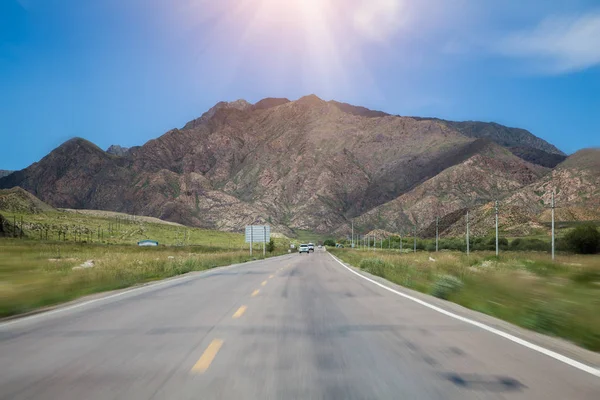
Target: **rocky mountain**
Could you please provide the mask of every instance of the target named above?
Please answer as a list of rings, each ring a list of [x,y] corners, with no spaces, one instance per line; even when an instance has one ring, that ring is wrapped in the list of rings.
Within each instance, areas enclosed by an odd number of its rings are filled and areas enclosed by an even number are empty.
[[[553,170],[540,179],[514,191],[505,198],[500,198],[499,209],[499,224],[502,229],[515,235],[528,234],[535,230],[548,230],[545,224],[551,220],[551,207],[552,193],[555,193],[555,218],[556,222],[565,221],[581,221],[600,220],[600,149],[583,149],[570,156]],[[493,201],[477,207],[473,207],[470,216],[470,229],[476,235],[487,235],[494,229],[494,220],[495,209]],[[454,221],[444,225],[444,234],[452,236],[463,234],[466,228],[464,214]]]
[[[105,151],[109,154],[122,157],[127,155],[129,151],[129,148],[123,147],[119,145],[112,145]]]
[[[10,174],[15,171],[4,170],[0,170],[0,178],[10,175]]]
[[[496,196],[507,196],[514,190],[530,184],[547,172],[545,154],[562,158],[562,153],[553,146],[523,130],[483,123],[456,123],[434,119],[393,116],[385,113],[334,101],[325,101],[311,95],[295,100],[268,98],[253,105],[243,100],[219,103],[200,117],[141,146],[121,151],[115,145],[109,153],[82,139],[68,141],[41,160],[27,168],[0,179],[0,188],[20,186],[55,207],[106,210],[158,217],[166,220],[208,228],[239,230],[247,223],[269,223],[279,232],[290,233],[289,229],[303,229],[321,232],[332,232],[352,219],[375,228],[377,217],[401,207],[398,219],[418,218],[424,225],[431,217],[426,204],[434,205],[433,195],[437,190],[445,201],[436,203],[441,211],[451,212],[467,204],[481,204]]]
[[[379,228],[397,232],[410,232],[415,224],[419,231],[433,222],[436,217],[443,217],[460,210],[484,204],[494,199],[503,197],[513,191],[538,180],[548,172],[547,168],[527,162],[513,155],[509,150],[488,139],[477,139],[466,147],[462,154],[464,159],[393,200],[375,208],[354,219],[354,226],[362,231]]]

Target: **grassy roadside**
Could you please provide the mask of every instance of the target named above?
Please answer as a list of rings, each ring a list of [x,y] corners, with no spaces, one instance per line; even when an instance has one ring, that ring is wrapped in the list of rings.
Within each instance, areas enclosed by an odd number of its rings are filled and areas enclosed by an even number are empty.
[[[128,287],[137,284],[166,278],[192,271],[198,271],[251,260],[248,250],[233,250],[226,247],[193,246],[144,248],[128,245],[112,245],[65,242],[43,242],[28,240],[8,239],[0,239],[0,318],[32,311],[38,308],[66,302],[89,294]],[[279,245],[270,256],[286,254],[288,249]],[[93,260],[93,268],[77,268],[88,260]],[[253,258],[262,258],[262,252],[256,251]]]
[[[112,244],[135,244],[141,240],[148,239],[155,240],[164,245],[198,245],[241,250],[247,248],[242,234],[236,233],[188,227],[170,223],[147,217],[136,217],[124,214],[98,211],[76,210],[65,211],[57,210],[40,213],[18,213],[0,210],[0,214],[11,224],[15,221],[19,232],[22,224],[24,236],[31,240],[77,242]],[[256,245],[256,250],[261,246]]]
[[[350,264],[400,285],[439,297],[535,331],[564,338],[593,351],[600,351],[600,256],[560,255],[555,262],[549,261],[547,255],[533,252],[505,252],[498,258],[491,252],[476,252],[468,256],[459,252],[440,252],[436,253],[422,252],[401,254],[397,251],[378,250],[377,252],[345,249],[330,249],[332,253]]]

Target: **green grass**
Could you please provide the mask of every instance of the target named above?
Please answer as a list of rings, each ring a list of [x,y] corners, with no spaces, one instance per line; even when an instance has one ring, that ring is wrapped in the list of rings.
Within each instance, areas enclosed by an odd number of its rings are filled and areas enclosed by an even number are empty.
[[[111,245],[57,242],[38,242],[29,240],[9,239],[0,239],[0,318],[27,312],[41,307],[58,304],[89,294],[128,287],[137,284],[170,277],[192,271],[199,271],[215,267],[251,260],[248,250],[233,250],[203,246],[173,247],[166,246],[141,248],[129,245]],[[94,260],[94,267],[85,269],[73,269],[88,260]],[[287,253],[287,249],[279,246],[272,255]],[[252,258],[262,258],[262,252],[257,251]]]
[[[553,263],[546,254],[535,252],[503,252],[497,259],[493,252],[475,252],[468,256],[459,252],[440,252],[436,253],[422,252],[401,254],[397,251],[382,250],[370,251],[343,249],[330,249],[332,253],[351,264],[390,281],[421,292],[434,295],[535,331],[564,338],[593,351],[600,351],[600,256],[559,255]],[[430,262],[429,257],[436,259]]]
[[[67,242],[83,241],[91,243],[116,244],[136,244],[139,240],[150,239],[166,245],[200,245],[218,248],[239,249],[247,248],[242,234],[186,227],[145,221],[143,218],[130,216],[123,214],[113,217],[92,216],[65,211],[53,211],[39,214],[19,214],[7,212],[0,212],[11,224],[15,216],[18,228],[22,217],[25,236],[32,240],[59,240],[59,232],[66,232],[65,238]]]
[[[147,221],[122,214],[118,216],[93,216],[63,211],[51,211],[39,214],[18,214],[2,212],[3,216],[12,224],[14,216],[19,227],[22,216],[25,235],[24,239],[0,238],[0,318],[27,312],[42,307],[62,303],[88,294],[127,287],[141,283],[186,273],[250,260],[249,249],[242,234],[192,228]],[[271,255],[286,254],[289,247],[289,239],[275,239],[276,247]],[[156,239],[161,246],[140,248],[135,244],[142,239]],[[253,258],[262,258],[262,244],[254,243]],[[87,269],[73,269],[88,260],[94,260],[95,267]],[[61,231],[67,232],[64,241],[62,235],[58,238]]]

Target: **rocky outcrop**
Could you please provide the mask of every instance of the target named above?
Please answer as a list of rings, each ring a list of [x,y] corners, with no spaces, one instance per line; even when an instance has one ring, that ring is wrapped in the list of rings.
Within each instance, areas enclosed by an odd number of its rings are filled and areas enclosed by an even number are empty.
[[[109,154],[122,157],[123,156],[127,155],[129,151],[129,148],[118,146],[120,145],[112,145],[105,151]]]

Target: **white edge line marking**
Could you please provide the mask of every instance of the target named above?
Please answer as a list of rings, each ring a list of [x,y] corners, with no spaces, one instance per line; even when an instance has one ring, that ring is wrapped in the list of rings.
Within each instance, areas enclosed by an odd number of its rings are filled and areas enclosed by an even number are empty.
[[[276,259],[281,256],[276,257],[225,266],[202,271],[197,271],[191,275],[186,275],[161,281],[154,283],[149,283],[139,287],[128,289],[122,292],[106,296],[65,307],[60,307],[60,304],[56,305],[60,308],[21,318],[17,317],[15,319],[4,322],[0,322],[0,329],[13,325],[21,323],[31,322],[37,319],[48,317],[56,314],[65,312],[99,302],[105,301],[137,292],[149,291],[157,288],[161,286],[171,284],[179,281],[192,279],[204,275],[209,275],[219,270],[234,268],[254,263],[272,260]]]
[[[403,293],[388,287],[353,270],[347,266],[336,257],[330,253],[335,261],[354,274],[386,290],[431,309],[440,313],[490,332],[535,351],[555,359],[580,370],[600,378],[600,369],[582,363],[550,350],[527,341],[487,325],[453,313],[412,296]]]

